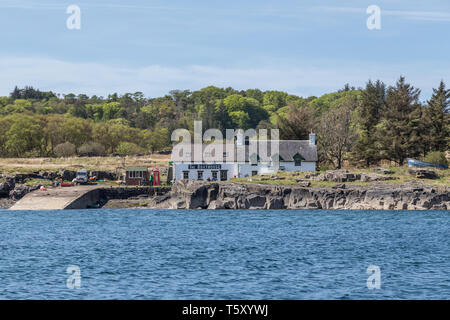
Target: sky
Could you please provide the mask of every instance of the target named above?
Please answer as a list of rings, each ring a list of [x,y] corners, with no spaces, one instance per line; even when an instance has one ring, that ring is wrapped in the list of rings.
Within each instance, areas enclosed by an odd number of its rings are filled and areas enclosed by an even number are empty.
[[[78,0],[65,1],[53,0],[0,0],[0,95],[8,95],[16,85],[22,87],[26,85],[63,94],[69,93],[105,96],[111,93],[142,92],[149,97],[163,96],[173,90],[196,90],[209,85],[239,89],[258,88],[265,90],[281,90],[302,96],[320,95],[340,89],[347,83],[356,87],[364,86],[367,81],[380,79],[392,86],[401,74],[413,85],[422,89],[421,100],[427,100],[442,79],[450,84],[450,0],[339,0],[305,0],[301,1],[259,0],[224,1],[210,0],[160,0],[156,1]],[[366,11],[370,5],[377,5],[381,10],[381,30],[368,30],[366,23],[370,15]],[[70,5],[77,5],[81,11],[80,29],[68,29],[66,20],[72,15],[65,12]]]

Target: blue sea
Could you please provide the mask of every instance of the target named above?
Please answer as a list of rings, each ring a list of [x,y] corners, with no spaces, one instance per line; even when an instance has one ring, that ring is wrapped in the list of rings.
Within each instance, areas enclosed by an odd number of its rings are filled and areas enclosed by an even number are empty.
[[[19,212],[0,210],[0,299],[450,299],[450,211],[253,211],[115,210],[94,210]],[[373,274],[366,271],[370,265],[378,268],[378,288],[368,289],[367,279]]]

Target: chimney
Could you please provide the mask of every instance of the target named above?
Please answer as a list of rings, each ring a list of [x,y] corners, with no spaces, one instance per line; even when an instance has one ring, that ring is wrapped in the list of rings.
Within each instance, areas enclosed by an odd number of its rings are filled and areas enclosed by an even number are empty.
[[[311,131],[311,133],[309,135],[309,144],[311,145],[315,145],[316,143],[316,134]]]

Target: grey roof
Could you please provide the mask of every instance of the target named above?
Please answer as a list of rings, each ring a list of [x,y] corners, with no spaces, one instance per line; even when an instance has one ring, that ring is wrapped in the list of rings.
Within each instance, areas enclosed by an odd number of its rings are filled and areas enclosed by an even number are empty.
[[[204,144],[202,145],[204,158],[202,162],[241,161],[242,159],[242,154],[245,153],[245,162],[249,162],[250,160],[254,160],[255,148],[259,161],[269,161],[271,160],[270,156],[272,148],[272,143],[278,143],[279,153],[282,162],[283,161],[289,162],[294,161],[294,157],[298,154],[306,161],[317,161],[317,146],[310,144],[309,140],[288,140],[268,141],[258,140],[256,144],[252,145],[237,146],[236,144],[223,144],[223,152],[227,152],[228,156],[224,158],[215,151],[212,145]],[[186,144],[183,150],[184,153],[176,154],[172,152],[172,161],[179,162],[197,162],[192,159],[194,152],[194,144]],[[267,146],[267,153],[264,155],[264,149],[260,146],[265,143]],[[234,155],[233,159],[230,159],[231,151],[234,151]],[[250,140],[250,144],[256,142],[256,140]],[[207,152],[211,150],[211,154]],[[234,149],[229,150],[230,147]]]
[[[281,157],[284,161],[294,161],[294,155],[298,154],[303,157],[305,161],[318,161],[317,154],[317,146],[310,144],[309,140],[279,140],[279,153]],[[270,152],[270,143],[268,143],[269,149]]]

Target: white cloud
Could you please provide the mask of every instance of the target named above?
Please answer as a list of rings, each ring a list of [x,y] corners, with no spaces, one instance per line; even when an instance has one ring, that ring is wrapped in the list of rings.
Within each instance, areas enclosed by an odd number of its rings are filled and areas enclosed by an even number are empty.
[[[403,18],[416,20],[437,21],[450,21],[450,12],[439,11],[416,11],[394,10],[385,10],[383,6],[381,6],[381,11],[382,15],[393,16]],[[363,15],[367,12],[365,8],[346,7],[320,6],[312,8],[315,11],[325,11],[347,13],[357,13]]]
[[[47,58],[11,58],[5,57],[0,60],[0,95],[6,95],[17,85],[21,87],[31,85],[42,90],[51,90],[58,93],[85,93],[91,95],[95,94],[104,96],[114,92],[120,93],[141,91],[152,97],[163,95],[174,89],[186,89],[195,90],[210,85],[225,87],[230,86],[237,89],[258,88],[265,90],[282,90],[303,96],[318,95],[341,88],[346,83],[356,86],[363,86],[368,79],[380,79],[392,85],[401,73],[414,85],[423,89],[426,94],[436,87],[441,79],[449,79],[450,70],[438,66],[425,66],[421,69],[415,66],[364,64],[351,64],[334,61],[313,61],[292,63],[281,66],[270,65],[244,68],[234,67],[230,68],[204,65],[193,65],[182,67],[151,65],[143,67],[130,67],[114,66],[97,63],[76,63]]]

